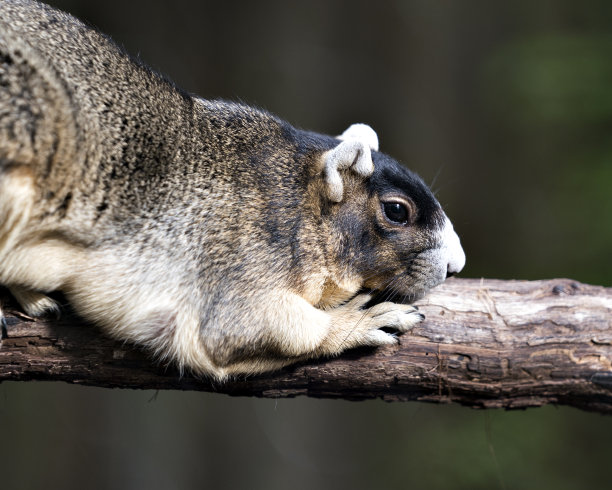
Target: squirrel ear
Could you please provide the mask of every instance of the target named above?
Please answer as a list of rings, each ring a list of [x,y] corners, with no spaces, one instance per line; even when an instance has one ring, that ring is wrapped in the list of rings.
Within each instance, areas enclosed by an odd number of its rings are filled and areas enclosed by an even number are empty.
[[[362,141],[368,145],[371,150],[378,151],[379,147],[379,143],[377,134],[368,124],[358,123],[352,125],[341,134],[338,138],[342,141],[352,139]]]
[[[338,171],[343,169],[350,168],[358,174],[367,177],[373,173],[374,167],[372,160],[370,146],[362,140],[352,139],[348,139],[341,142],[339,145],[323,154],[325,179],[327,184],[329,199],[335,202],[340,202],[343,197],[343,184],[342,179]]]

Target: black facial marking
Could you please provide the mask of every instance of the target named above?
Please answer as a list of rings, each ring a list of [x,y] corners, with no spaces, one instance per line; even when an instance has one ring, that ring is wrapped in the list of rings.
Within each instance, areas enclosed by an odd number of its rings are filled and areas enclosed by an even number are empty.
[[[378,152],[372,152],[375,170],[368,182],[369,191],[381,197],[394,194],[404,196],[415,204],[417,217],[415,224],[422,227],[437,228],[443,224],[443,213],[439,204],[427,186],[417,174],[404,167],[388,156]],[[390,220],[395,220],[387,214],[388,209],[384,208],[384,212]],[[393,212],[393,208],[388,210]]]

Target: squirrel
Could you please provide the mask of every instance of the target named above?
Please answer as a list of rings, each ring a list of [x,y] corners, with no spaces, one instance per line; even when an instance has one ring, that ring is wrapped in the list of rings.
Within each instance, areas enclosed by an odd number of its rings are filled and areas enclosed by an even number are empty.
[[[113,337],[144,347],[157,359],[198,375],[220,380],[236,375],[261,373],[320,356],[335,356],[352,347],[395,345],[399,337],[425,318],[411,303],[464,267],[465,257],[459,238],[437,200],[419,176],[378,150],[378,136],[367,124],[354,124],[338,137],[298,129],[266,111],[238,103],[206,100],[188,93],[125,52],[109,38],[71,16],[32,0],[0,0],[0,284],[8,289],[26,313],[33,317],[59,310],[49,293],[62,292],[75,311]]]

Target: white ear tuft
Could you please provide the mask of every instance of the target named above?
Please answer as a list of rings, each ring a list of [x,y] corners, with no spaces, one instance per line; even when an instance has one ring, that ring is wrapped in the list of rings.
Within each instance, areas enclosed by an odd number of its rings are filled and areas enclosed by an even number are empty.
[[[358,123],[352,125],[346,130],[338,138],[344,141],[351,139],[363,141],[364,143],[368,145],[371,150],[378,151],[379,145],[378,137],[376,133],[368,124]]]
[[[325,178],[327,183],[329,198],[335,202],[340,202],[343,197],[343,182],[338,170],[350,168],[361,176],[368,177],[374,172],[374,166],[372,160],[370,147],[361,140],[350,139],[341,142],[339,145],[323,154],[325,165]]]

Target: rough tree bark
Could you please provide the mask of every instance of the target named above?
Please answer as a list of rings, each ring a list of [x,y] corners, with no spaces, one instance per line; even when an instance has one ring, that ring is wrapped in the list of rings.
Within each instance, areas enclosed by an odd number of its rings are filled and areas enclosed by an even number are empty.
[[[390,348],[353,350],[338,358],[303,363],[269,375],[239,379],[222,384],[180,375],[174,368],[156,365],[137,349],[109,339],[69,314],[58,320],[27,320],[7,307],[7,330],[0,346],[0,380],[57,380],[104,387],[201,390],[240,395],[275,397],[308,396],[353,399],[417,400],[435,402],[455,402],[474,407],[520,408],[551,403],[568,405],[612,414],[612,289],[587,285],[564,279],[532,282],[464,279],[448,281],[417,304],[427,317],[425,322],[400,338],[400,345]],[[0,299],[7,301],[6,293]]]

